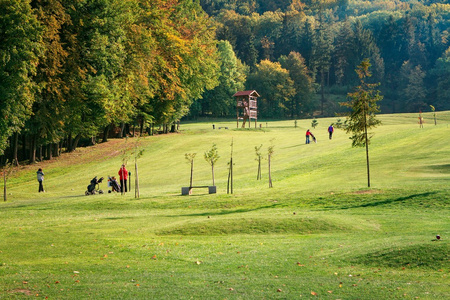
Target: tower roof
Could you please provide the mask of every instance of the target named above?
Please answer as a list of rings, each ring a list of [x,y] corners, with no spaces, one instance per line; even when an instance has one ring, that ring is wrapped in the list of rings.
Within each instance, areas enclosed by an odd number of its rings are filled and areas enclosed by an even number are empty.
[[[234,97],[245,96],[249,96],[260,97],[260,95],[255,91],[257,90],[249,90],[247,91],[241,91],[237,92],[232,96]]]

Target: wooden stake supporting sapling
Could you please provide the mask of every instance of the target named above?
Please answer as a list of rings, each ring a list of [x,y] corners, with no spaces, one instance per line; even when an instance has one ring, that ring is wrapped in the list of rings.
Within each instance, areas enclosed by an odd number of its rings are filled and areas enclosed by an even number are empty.
[[[135,198],[139,198],[140,196],[139,181],[138,170],[138,166],[137,161],[142,155],[145,150],[141,148],[141,143],[140,136],[136,141],[134,147],[134,151],[133,151],[135,163]]]
[[[10,162],[7,159],[2,171],[3,175],[3,182],[4,186],[3,190],[4,202],[8,201],[7,200],[7,180],[10,174],[12,173],[14,165]]]
[[[273,187],[272,183],[271,174],[271,159],[273,156],[274,151],[274,147],[272,144],[269,148],[268,146],[268,167],[269,183],[269,188],[271,188]]]
[[[191,166],[190,177],[190,184],[189,189],[191,190],[193,186],[193,173],[194,163],[194,159],[196,155],[196,153],[186,153],[185,156],[186,160],[188,160],[189,161]]]
[[[229,169],[227,187],[227,194],[233,194],[233,138],[231,144],[231,149],[230,160],[228,164],[229,165]]]
[[[258,161],[258,167],[257,180],[261,180],[261,165],[262,155],[261,151],[260,151],[263,145],[262,144],[258,147],[259,146],[255,146],[255,153],[257,157],[255,160]]]

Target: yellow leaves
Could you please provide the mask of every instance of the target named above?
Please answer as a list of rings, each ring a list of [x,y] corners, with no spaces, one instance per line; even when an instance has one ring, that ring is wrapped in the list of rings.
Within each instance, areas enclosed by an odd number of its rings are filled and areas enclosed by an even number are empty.
[[[316,296],[317,296],[317,293],[313,291],[311,291],[311,295]]]

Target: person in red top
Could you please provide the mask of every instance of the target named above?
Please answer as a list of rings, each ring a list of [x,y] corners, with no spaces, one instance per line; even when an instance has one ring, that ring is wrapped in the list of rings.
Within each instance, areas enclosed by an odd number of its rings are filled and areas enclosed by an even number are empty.
[[[118,173],[120,179],[121,187],[123,192],[127,192],[127,186],[128,172],[124,164],[123,164],[120,169]]]
[[[306,131],[306,144],[309,144],[310,142],[310,137],[313,136],[309,129]]]

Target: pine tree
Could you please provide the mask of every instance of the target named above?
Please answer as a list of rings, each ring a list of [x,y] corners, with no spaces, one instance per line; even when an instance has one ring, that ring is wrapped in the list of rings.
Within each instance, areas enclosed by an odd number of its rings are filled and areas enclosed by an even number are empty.
[[[377,121],[375,114],[380,111],[377,102],[383,99],[376,87],[380,84],[366,83],[367,79],[372,76],[369,70],[370,64],[368,59],[361,62],[356,71],[360,80],[360,85],[356,87],[355,92],[347,94],[350,100],[342,105],[352,108],[350,114],[347,120],[347,133],[351,133],[352,147],[365,147],[366,151],[367,174],[368,184],[368,188],[370,186],[369,142],[371,138],[368,131],[371,128],[375,127],[381,123],[378,119]]]

